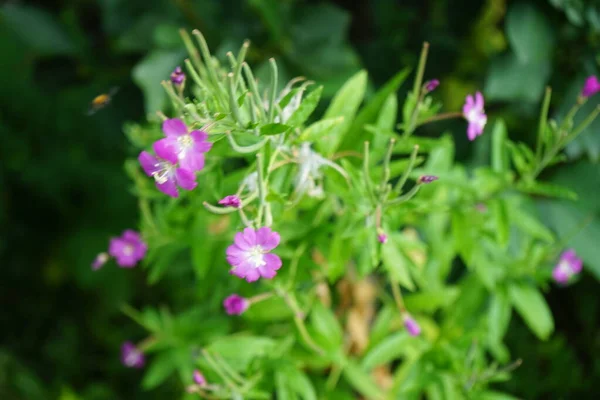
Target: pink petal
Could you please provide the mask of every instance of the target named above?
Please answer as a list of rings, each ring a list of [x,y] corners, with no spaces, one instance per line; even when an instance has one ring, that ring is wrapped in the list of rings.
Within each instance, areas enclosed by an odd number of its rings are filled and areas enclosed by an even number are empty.
[[[280,241],[280,236],[277,232],[273,232],[270,228],[266,227],[262,227],[256,232],[256,236],[257,244],[261,246],[264,250],[269,251],[277,247]]]
[[[251,267],[250,267],[246,264],[239,264],[234,267],[230,272],[232,274],[240,278],[245,278],[246,275],[248,271]]]
[[[176,185],[175,179],[171,176],[166,182],[162,183],[163,184],[156,182],[156,186],[159,190],[165,194],[166,194],[171,197],[176,198],[178,197],[178,191]]]
[[[477,137],[477,133],[478,129],[477,125],[474,123],[470,123],[468,124],[467,135],[469,140],[472,141]]]
[[[269,264],[258,267],[261,276],[266,279],[271,279],[275,277],[277,273],[275,269],[270,268],[269,269],[268,265]]]
[[[484,107],[484,99],[482,94],[478,91],[475,96],[475,107],[479,110],[483,111]]]
[[[175,176],[178,184],[182,189],[190,190],[194,189],[197,185],[196,178],[194,173],[182,168],[177,168],[175,172]]]
[[[261,276],[259,270],[256,268],[254,268],[250,267],[247,271],[245,277],[246,281],[248,282],[252,282],[257,281],[260,277]]]
[[[178,160],[179,145],[176,139],[170,138],[165,138],[157,141],[153,144],[153,148],[156,154],[161,158],[168,161],[172,164],[177,164]]]
[[[141,241],[141,239],[139,233],[130,229],[126,230],[125,230],[122,235],[122,238],[136,243]]]
[[[234,243],[242,250],[249,250],[254,245],[253,243],[249,243],[246,238],[242,232],[239,232],[235,234],[234,239]]]
[[[271,253],[266,253],[263,257],[265,264],[264,266],[268,268],[273,270],[277,270],[281,268],[282,264],[282,261],[279,256],[276,255]]]
[[[205,160],[203,152],[199,152],[192,148],[185,152],[180,159],[180,166],[185,169],[195,172],[202,170],[204,168]]]
[[[255,246],[257,243],[256,235],[256,231],[254,229],[250,228],[246,228],[243,230],[243,234],[246,241],[251,246]]]
[[[187,127],[183,121],[177,118],[173,119],[169,119],[164,121],[162,127],[163,131],[167,137],[172,136],[177,137],[188,133]]]
[[[161,169],[160,165],[160,161],[149,153],[143,150],[138,156],[138,160],[144,171],[148,176],[153,176],[151,175]]]
[[[110,240],[108,252],[111,256],[116,257],[120,256],[123,252],[124,247],[128,244],[125,241],[120,238],[114,238]]]
[[[195,145],[194,146],[194,150],[201,152],[207,152],[213,147],[213,143],[207,141],[208,135],[204,132],[195,130],[190,133]]]

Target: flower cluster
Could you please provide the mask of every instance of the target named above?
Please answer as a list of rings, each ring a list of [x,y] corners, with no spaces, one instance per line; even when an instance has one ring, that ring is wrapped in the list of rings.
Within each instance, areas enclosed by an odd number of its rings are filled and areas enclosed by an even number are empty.
[[[600,82],[596,76],[589,76],[586,80],[583,88],[581,94],[582,97],[586,98],[590,97],[599,92],[600,92]]]
[[[571,277],[580,273],[582,269],[582,261],[576,254],[574,250],[570,249],[562,253],[558,262],[552,272],[553,279],[560,284],[564,284],[568,283]]]
[[[197,185],[195,173],[203,169],[205,161],[204,154],[211,149],[212,143],[207,141],[208,136],[205,132],[198,130],[189,131],[188,128],[182,120],[176,118],[164,120],[162,129],[166,137],[157,141],[153,145],[156,157],[145,151],[141,152],[138,159],[146,174],[154,178],[158,189],[162,192],[172,197],[179,197],[178,187],[187,190],[193,190]]]

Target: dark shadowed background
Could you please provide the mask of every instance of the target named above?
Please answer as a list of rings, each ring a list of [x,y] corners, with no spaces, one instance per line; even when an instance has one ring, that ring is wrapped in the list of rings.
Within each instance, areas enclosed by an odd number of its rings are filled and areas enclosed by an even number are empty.
[[[554,87],[551,114],[559,117],[571,105],[587,75],[597,73],[600,44],[600,2],[591,0],[435,0],[313,1],[291,0],[43,0],[3,2],[0,11],[0,399],[176,399],[178,387],[170,381],[159,389],[144,393],[139,387],[140,372],[123,368],[119,361],[119,345],[140,329],[119,311],[124,301],[134,305],[169,303],[177,298],[177,282],[167,280],[149,287],[141,269],[125,270],[115,268],[96,275],[89,268],[94,255],[105,248],[109,237],[137,224],[137,208],[122,164],[129,150],[123,128],[128,121],[141,121],[161,107],[165,100],[160,83],[185,56],[177,29],[200,29],[218,56],[237,49],[246,37],[253,41],[247,60],[261,70],[270,56],[278,59],[283,82],[299,74],[324,84],[327,98],[350,76],[362,67],[368,71],[373,90],[403,67],[415,65],[423,40],[432,44],[426,78],[439,78],[442,83],[437,94],[448,110],[459,110],[466,93],[483,89],[490,119],[505,118],[511,138],[533,143],[544,86]],[[551,169],[543,178],[569,186],[582,196],[579,203],[539,200],[546,222],[583,256],[587,267],[579,282],[567,288],[549,288],[546,294],[556,319],[557,331],[547,342],[539,343],[515,316],[507,339],[511,353],[525,361],[512,380],[497,386],[525,399],[591,398],[600,376],[600,301],[598,281],[600,277],[600,122],[595,122],[567,151],[570,160]],[[473,165],[488,162],[486,136],[472,145],[467,142],[462,123],[439,124],[420,130],[420,135],[439,135],[445,128],[454,130],[459,158]],[[92,115],[86,115],[92,98],[115,87],[120,89],[109,106]],[[589,110],[598,104],[598,96],[586,106]]]

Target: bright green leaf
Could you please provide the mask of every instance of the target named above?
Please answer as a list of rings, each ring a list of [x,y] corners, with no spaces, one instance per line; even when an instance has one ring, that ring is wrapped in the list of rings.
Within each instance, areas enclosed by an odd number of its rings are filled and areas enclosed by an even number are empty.
[[[554,329],[554,321],[550,310],[543,296],[535,286],[522,283],[518,283],[509,285],[509,295],[512,303],[515,308],[529,327],[541,340],[547,340]]]

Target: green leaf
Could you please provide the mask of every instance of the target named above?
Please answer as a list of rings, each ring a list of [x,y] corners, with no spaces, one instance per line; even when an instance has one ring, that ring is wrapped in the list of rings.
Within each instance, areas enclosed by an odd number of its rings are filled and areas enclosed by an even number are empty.
[[[398,241],[394,240],[394,236],[390,235],[387,243],[381,246],[381,251],[383,264],[393,280],[399,283],[403,286],[412,291],[415,289],[414,284],[409,272],[409,262],[402,252],[399,249]]]
[[[157,387],[167,379],[175,371],[178,361],[177,353],[170,351],[155,356],[150,366],[147,370],[142,381],[142,387],[147,390],[149,390]]]
[[[507,295],[502,291],[498,291],[492,293],[488,312],[488,319],[489,339],[491,343],[500,343],[502,340],[508,328],[511,316],[511,304]]]
[[[503,199],[498,198],[488,202],[492,214],[494,219],[496,236],[499,245],[505,248],[508,243],[510,231],[510,223],[509,212],[508,207],[506,203]]]
[[[370,370],[380,365],[386,364],[408,353],[414,352],[414,339],[407,332],[403,331],[389,336],[367,353],[363,359],[361,364],[363,369]]]
[[[207,349],[211,352],[215,352],[228,361],[232,367],[239,371],[245,370],[252,361],[256,358],[264,356],[270,353],[274,348],[276,343],[272,338],[256,336],[232,335],[219,338],[209,345]]]
[[[457,298],[459,294],[459,289],[455,287],[443,287],[438,289],[432,289],[408,295],[404,299],[407,309],[414,311],[419,311],[431,313],[436,311],[436,309],[450,307]]]
[[[44,11],[40,8],[19,5],[11,3],[6,3],[0,10],[0,14],[2,21],[14,31],[25,44],[35,51],[43,55],[64,55],[74,53],[75,47],[73,42],[58,23],[53,18],[51,14]]]
[[[167,95],[160,83],[162,81],[168,78],[173,69],[180,64],[185,55],[184,50],[154,50],[137,64],[132,70],[133,80],[140,88],[144,94],[145,107],[146,113],[152,114],[156,111],[163,109],[167,98]]]
[[[343,336],[342,329],[337,319],[331,310],[327,308],[317,301],[313,306],[310,315],[310,325],[315,334],[319,337],[319,343],[322,343],[327,350],[332,351],[337,349],[343,343]]]
[[[550,183],[536,182],[531,183],[526,183],[518,185],[517,188],[522,192],[531,194],[540,195],[551,197],[562,198],[572,200],[577,200],[578,198],[577,194],[571,190],[562,186]]]
[[[502,173],[508,171],[509,163],[506,145],[507,132],[505,123],[502,119],[498,119],[494,125],[492,136],[492,167],[495,172]]]
[[[373,380],[369,374],[362,369],[352,360],[348,360],[344,366],[343,373],[346,381],[361,394],[372,400],[384,399],[381,390]]]
[[[340,124],[331,134],[321,138],[317,142],[317,147],[323,154],[330,155],[335,153],[343,139],[343,137],[350,127],[358,109],[363,100],[367,84],[367,73],[363,70],[351,77],[341,88],[334,97],[323,118],[324,119],[342,118],[344,124]]]
[[[360,138],[364,130],[365,125],[375,123],[378,116],[389,96],[394,95],[395,93],[408,76],[410,69],[405,68],[389,80],[360,111],[354,120],[348,132],[343,139],[341,149],[352,149],[361,148],[363,141],[370,139],[369,137]],[[396,110],[394,110],[393,120],[395,121],[396,117]],[[392,119],[389,115],[387,118]]]
[[[506,34],[513,50],[519,59],[524,62],[546,60],[550,57],[553,51],[554,37],[553,30],[550,24],[543,14],[531,3],[525,2],[519,2],[512,5],[509,9],[506,19]]]
[[[335,133],[338,126],[340,126],[344,121],[344,117],[337,117],[333,118],[323,119],[312,124],[305,129],[299,137],[298,140],[311,142],[320,140]]]
[[[260,127],[260,135],[275,135],[287,132],[287,131],[292,128],[288,125],[277,123],[270,123],[272,124],[267,124]]]
[[[286,122],[290,126],[295,128],[299,127],[304,124],[316,108],[319,102],[323,90],[323,86],[319,86],[319,87],[308,94],[302,101],[300,105],[296,110]]]
[[[312,383],[306,374],[291,364],[286,364],[281,370],[282,374],[286,381],[289,388],[303,400],[317,400],[317,395]]]
[[[481,400],[518,400],[520,399],[511,395],[499,392],[493,391],[485,391],[477,395],[477,398]]]
[[[511,210],[511,221],[522,231],[536,238],[544,241],[548,243],[554,243],[554,234],[542,223],[530,213],[518,207],[513,207]]]
[[[543,296],[535,286],[529,285],[522,283],[509,285],[509,296],[514,307],[532,331],[542,340],[548,339],[554,329],[554,321],[550,310]]]

